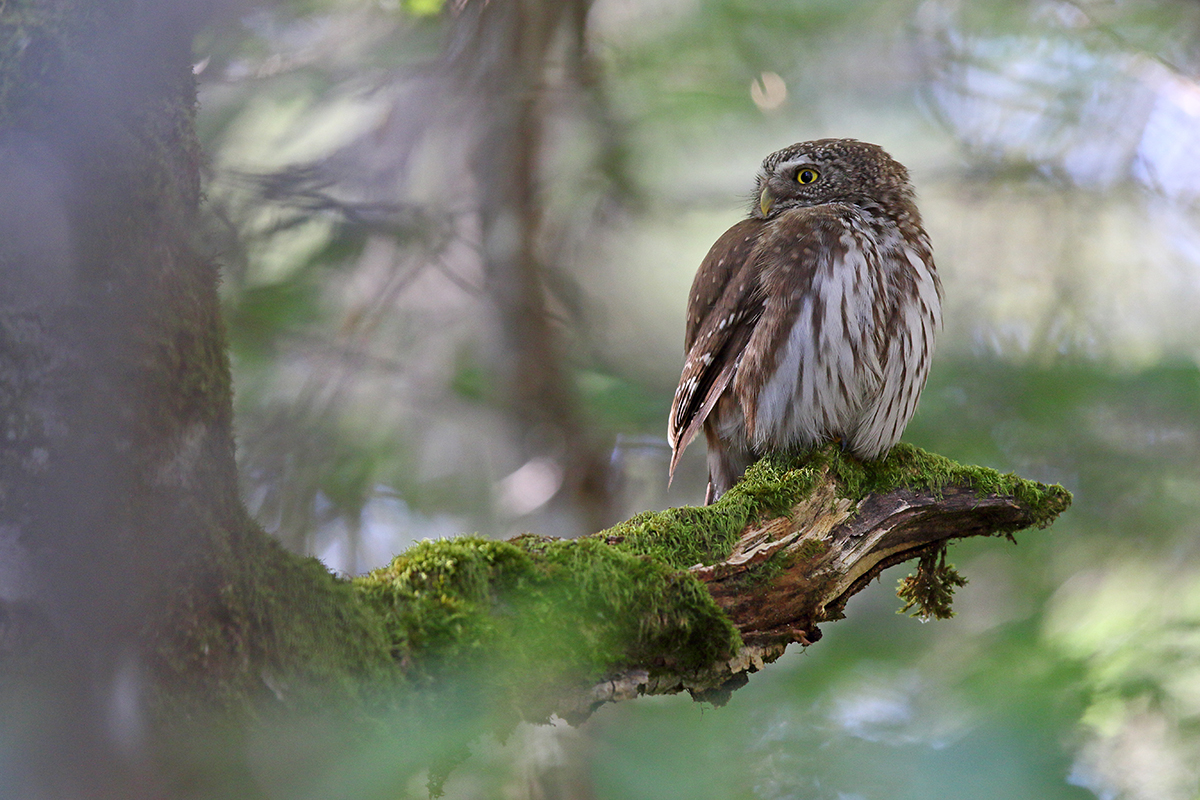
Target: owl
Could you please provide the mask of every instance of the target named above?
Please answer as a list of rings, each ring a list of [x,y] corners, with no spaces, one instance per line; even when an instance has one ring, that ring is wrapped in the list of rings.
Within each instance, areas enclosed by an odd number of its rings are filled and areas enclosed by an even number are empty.
[[[730,488],[756,459],[776,451],[800,452],[833,440],[862,460],[880,459],[898,440],[915,409],[927,377],[935,335],[940,326],[942,290],[906,170],[879,146],[850,139],[826,139],[799,143],[773,153],[763,161],[749,217],[730,228],[713,245],[696,274],[689,296],[685,338],[686,359],[670,413],[671,477],[684,450],[702,428],[708,444],[709,504]]]

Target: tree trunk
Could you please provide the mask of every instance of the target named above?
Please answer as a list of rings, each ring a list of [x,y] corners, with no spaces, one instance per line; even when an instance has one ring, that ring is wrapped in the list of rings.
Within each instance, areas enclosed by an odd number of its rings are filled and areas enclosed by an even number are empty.
[[[47,736],[33,755],[53,757],[55,744],[79,754],[80,774],[57,770],[55,790],[70,795],[119,796],[137,769],[120,755],[143,735],[135,696],[113,720],[116,693],[139,685],[147,666],[136,645],[146,620],[168,598],[177,567],[246,530],[234,474],[229,373],[218,314],[215,267],[194,250],[192,239],[199,196],[199,151],[193,132],[194,88],[189,66],[191,23],[171,8],[148,10],[135,2],[10,2],[0,5],[0,319],[0,401],[5,429],[0,478],[0,544],[10,555],[0,592],[10,619],[23,620],[25,631],[9,625],[7,636],[46,637],[57,671],[47,689],[48,707],[11,709],[13,716]]]
[[[191,40],[207,4],[148,4],[131,0],[8,0],[0,3],[0,425],[0,652],[5,691],[0,714],[27,747],[5,779],[15,797],[123,797],[160,795],[159,775],[146,759],[159,688],[172,685],[196,707],[235,705],[262,691],[265,665],[286,664],[298,645],[282,641],[303,628],[313,649],[337,640],[354,644],[370,634],[316,614],[340,589],[325,571],[276,548],[248,518],[238,496],[233,450],[230,374],[218,305],[216,266],[197,249],[200,151],[194,133],[195,88],[190,66]]]

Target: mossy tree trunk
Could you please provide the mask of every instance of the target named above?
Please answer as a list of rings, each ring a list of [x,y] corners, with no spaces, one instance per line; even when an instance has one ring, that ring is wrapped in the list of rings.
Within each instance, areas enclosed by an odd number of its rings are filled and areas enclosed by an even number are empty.
[[[233,449],[230,375],[218,306],[216,266],[203,256],[196,243],[200,155],[195,136],[191,38],[213,4],[106,0],[0,0],[0,443],[0,650],[5,728],[29,748],[4,767],[6,788],[21,797],[156,795],[155,773],[144,757],[159,688],[188,682],[200,706],[232,705],[263,691],[272,664],[290,670],[289,656],[302,646],[334,648],[360,669],[375,667],[360,646],[375,630],[359,628],[346,592],[324,570],[275,548],[247,516],[238,496]]]

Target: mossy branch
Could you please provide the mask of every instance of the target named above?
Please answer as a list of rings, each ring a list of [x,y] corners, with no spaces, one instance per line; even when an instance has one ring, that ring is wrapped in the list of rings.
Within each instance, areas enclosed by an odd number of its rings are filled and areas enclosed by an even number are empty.
[[[527,715],[583,718],[602,703],[648,694],[688,691],[696,697],[719,702],[793,642],[809,644],[820,638],[819,623],[841,619],[847,601],[888,567],[918,557],[917,573],[902,583],[900,597],[920,614],[940,618],[951,615],[952,590],[966,582],[944,561],[947,542],[970,536],[1008,535],[1025,528],[1046,526],[1071,504],[1068,491],[977,467],[967,467],[902,444],[882,461],[864,465],[832,447],[799,458],[771,457],[751,467],[744,480],[712,506],[642,514],[605,532],[574,541],[525,536],[505,543],[473,538],[424,543],[356,583],[362,597],[388,621],[392,650],[407,675],[436,684],[442,674],[470,669],[506,692]]]

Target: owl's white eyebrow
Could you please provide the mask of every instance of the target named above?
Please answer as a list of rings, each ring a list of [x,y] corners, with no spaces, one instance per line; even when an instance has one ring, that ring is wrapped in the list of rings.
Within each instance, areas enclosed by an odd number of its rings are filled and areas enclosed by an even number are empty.
[[[774,167],[774,171],[778,173],[785,173],[803,167],[813,167],[817,163],[811,159],[805,158],[782,162]]]

